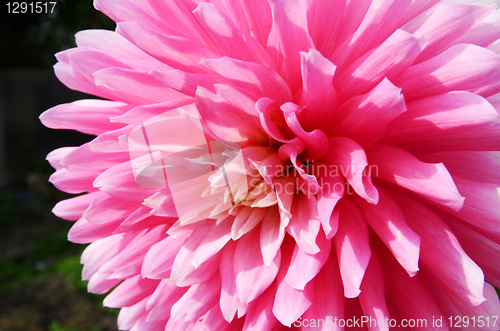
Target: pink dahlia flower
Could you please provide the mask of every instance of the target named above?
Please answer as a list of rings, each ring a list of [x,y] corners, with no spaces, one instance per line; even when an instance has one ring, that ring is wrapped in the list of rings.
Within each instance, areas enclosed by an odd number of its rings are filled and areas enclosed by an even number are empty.
[[[104,98],[59,105],[41,114],[41,121],[50,128],[72,129],[98,136],[80,147],[65,147],[49,153],[48,160],[56,170],[50,181],[62,191],[81,195],[56,204],[54,214],[75,222],[68,236],[75,243],[91,243],[82,254],[83,276],[91,293],[104,293],[114,289],[104,300],[105,306],[122,308],[117,322],[121,330],[280,330],[289,328],[325,330],[445,330],[458,327],[468,330],[499,330],[500,303],[493,286],[500,287],[500,93],[500,12],[489,6],[422,0],[95,0],[95,7],[117,22],[116,31],[89,30],[76,34],[77,47],[57,54],[56,75],[67,87]]]

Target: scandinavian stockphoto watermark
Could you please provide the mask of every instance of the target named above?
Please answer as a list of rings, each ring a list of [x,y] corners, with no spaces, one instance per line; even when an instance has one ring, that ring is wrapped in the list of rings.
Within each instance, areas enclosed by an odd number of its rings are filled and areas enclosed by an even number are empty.
[[[186,188],[189,188],[190,200],[197,198],[200,205],[212,198],[209,193],[215,192],[226,197],[228,202],[222,210],[231,208],[248,194],[255,196],[275,193],[288,195],[301,192],[309,197],[324,192],[341,196],[363,190],[364,181],[373,176],[378,176],[378,169],[376,165],[363,166],[330,164],[304,161],[293,164],[289,162],[266,164],[259,164],[252,161],[235,142],[212,140],[206,135],[198,118],[191,116],[180,107],[179,111],[170,111],[156,116],[143,123],[129,133],[127,143],[135,180],[140,187],[163,189],[169,189],[178,215],[184,215],[192,209],[192,205],[186,202]],[[356,177],[364,179],[350,184],[343,179],[349,177]],[[269,181],[264,178],[286,178],[285,181]],[[175,129],[176,134],[173,138],[168,128]],[[193,197],[193,193],[199,196]]]

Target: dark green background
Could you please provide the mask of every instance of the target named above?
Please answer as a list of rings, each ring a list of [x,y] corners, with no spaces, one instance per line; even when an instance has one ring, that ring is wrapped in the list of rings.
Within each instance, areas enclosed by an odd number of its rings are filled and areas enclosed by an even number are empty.
[[[114,29],[115,25],[109,18],[94,9],[90,0],[59,0],[57,4],[58,12],[56,16],[21,14],[7,14],[7,1],[3,0],[0,19],[0,279],[0,331],[31,331],[116,330],[116,310],[102,308],[102,296],[87,294],[86,283],[80,280],[81,266],[79,262],[80,255],[85,246],[72,244],[67,241],[67,233],[72,223],[57,218],[50,212],[56,202],[70,196],[56,190],[47,180],[53,171],[45,160],[46,154],[56,148],[64,146],[77,146],[93,138],[89,136],[68,130],[51,130],[43,127],[37,117],[45,110],[58,104],[91,97],[68,89],[55,78],[51,67],[56,63],[54,53],[75,46],[74,33],[86,29]]]

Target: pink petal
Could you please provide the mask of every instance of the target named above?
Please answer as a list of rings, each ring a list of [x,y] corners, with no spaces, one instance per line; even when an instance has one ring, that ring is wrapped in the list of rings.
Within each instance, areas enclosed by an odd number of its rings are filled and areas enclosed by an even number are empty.
[[[341,136],[350,138],[367,149],[381,139],[385,133],[390,122],[406,111],[406,105],[400,88],[395,87],[386,77],[382,81],[369,92],[363,95],[356,96],[348,100],[339,108],[336,123],[331,126],[327,133],[331,135]]]
[[[187,106],[186,108],[194,104],[194,100],[189,98],[185,99],[172,100],[164,102],[148,105],[137,106],[123,115],[114,117],[110,120],[113,122],[116,122],[128,124],[134,124],[136,125],[151,119],[156,116],[162,114],[166,112],[183,106]]]
[[[290,286],[286,281],[278,281],[278,286],[272,311],[277,320],[286,326],[290,327],[292,323],[296,321],[298,317],[299,317],[307,311],[314,301],[314,280],[310,281],[305,287],[304,290],[297,290]]]
[[[420,157],[421,160],[425,162],[434,162],[432,163],[442,162],[451,174],[460,176],[462,178],[474,181],[493,183],[500,186],[500,177],[498,172],[498,168],[500,165],[500,153],[496,151],[492,152],[485,152],[481,151],[477,152],[461,151],[459,152],[449,152],[433,153]]]
[[[74,73],[78,78],[92,85],[94,80],[92,76],[93,73],[100,70],[112,67],[127,69],[133,69],[119,60],[106,53],[90,48],[77,48],[68,53],[68,61],[72,68]]]
[[[481,328],[477,323],[473,329],[470,324],[468,330],[474,330],[495,331],[499,328],[490,321],[496,319],[496,315],[500,309],[500,303],[494,287],[487,283],[484,284],[485,289],[484,294],[487,300],[482,304],[476,307],[472,306],[468,303],[464,304],[463,302],[453,302],[442,292],[440,288],[431,283],[426,284],[431,290],[433,295],[441,310],[447,318],[451,318],[453,327],[458,319],[464,319],[465,315],[470,321],[477,320],[481,317],[485,320]],[[489,320],[489,324],[485,322]]]
[[[341,276],[340,276],[336,254],[330,254],[330,257],[316,277],[314,281],[314,301],[310,307],[297,322],[301,322],[302,319],[313,320],[323,319],[332,323],[332,318],[343,319],[344,317],[345,306],[346,300],[343,294],[342,283]],[[331,327],[327,327],[330,330],[340,331],[345,329],[335,324]],[[296,325],[299,323],[293,323]]]
[[[330,254],[331,245],[331,241],[326,239],[325,234],[321,233],[318,236],[317,243],[320,250],[318,253],[313,255],[305,253],[297,244],[295,246],[290,264],[284,280],[286,282],[292,287],[299,290],[304,290],[305,286],[313,279],[314,279],[323,266],[326,262]]]
[[[322,158],[328,150],[328,138],[324,132],[318,129],[316,129],[311,132],[306,132],[299,121],[297,114],[299,114],[306,109],[293,103],[285,103],[280,108],[284,111],[285,119],[289,127],[297,136],[301,138],[305,145],[301,157],[305,160],[317,160]]]
[[[153,71],[152,73],[155,78],[159,81],[165,84],[166,86],[186,95],[194,98],[196,95],[196,91],[199,85],[214,92],[214,84],[224,83],[224,80],[216,76],[207,74],[192,74],[179,70],[171,70],[169,71]]]
[[[120,278],[122,279],[131,277],[140,274],[142,264],[144,257],[149,249],[152,245],[165,237],[165,226],[158,226],[151,229],[145,233],[140,233],[132,239],[132,241],[128,243],[126,247],[123,247],[119,253],[102,265],[99,271],[103,273],[113,273],[108,277],[113,278]]]
[[[227,141],[257,144],[267,140],[267,138],[263,131],[257,123],[252,121],[250,116],[239,109],[231,105],[219,96],[199,86],[196,93],[196,104],[201,116],[203,124],[218,138]]]
[[[264,264],[260,250],[260,232],[256,230],[249,233],[237,241],[233,264],[233,268],[238,296],[243,303],[248,303],[254,300],[267,289],[276,277],[280,266],[281,256],[280,249],[277,252],[269,267]]]
[[[292,218],[292,214],[290,213],[294,196],[295,183],[293,183],[293,179],[290,177],[278,177],[273,180],[277,197],[280,216],[280,226],[286,227],[289,223],[290,219]],[[292,186],[293,190],[288,190],[285,188]]]
[[[331,137],[329,140],[329,151],[322,161],[335,166],[340,169],[341,174],[345,177],[356,193],[368,202],[376,204],[379,198],[379,195],[375,186],[371,183],[370,174],[371,170],[368,164],[365,154],[361,146],[349,138],[341,137]],[[367,168],[368,170],[368,175],[364,175]]]
[[[219,275],[215,275],[204,283],[193,285],[189,289],[173,306],[171,312],[171,320],[175,321],[183,317],[187,321],[192,321],[197,319],[203,315],[218,302],[221,286],[221,281]]]
[[[426,19],[424,23],[415,30],[411,28],[407,31],[418,37],[423,37],[429,41],[429,43],[416,60],[415,63],[420,63],[440,53],[449,47],[453,42],[472,28],[476,24],[481,21],[493,11],[494,7],[487,7],[464,4],[444,3],[437,7]]]
[[[321,129],[326,132],[328,127],[332,121],[338,104],[338,100],[337,93],[332,82],[336,66],[327,59],[319,52],[311,48],[308,53],[301,52],[301,68],[303,88],[300,98],[300,104],[307,107],[303,111],[299,113],[299,122],[306,131],[312,131],[316,128]]]
[[[426,11],[431,8],[435,5],[441,1],[439,0],[417,0],[412,2],[405,14],[398,23],[398,26],[402,26],[404,25]]]
[[[320,249],[316,242],[316,239],[320,230],[321,224],[317,211],[317,202],[315,196],[306,196],[305,194],[301,194],[295,196],[291,211],[292,217],[289,224],[286,228],[287,232],[294,238],[297,244],[302,250],[304,253],[311,254],[316,254],[320,252]]]
[[[83,244],[91,243],[97,240],[105,238],[113,234],[120,224],[122,220],[121,219],[111,220],[110,222],[99,224],[91,223],[84,218],[80,218],[79,220],[75,222],[71,228],[68,233],[68,240],[74,243],[78,243]]]
[[[296,137],[288,143],[279,147],[278,152],[281,159],[284,160],[290,159],[293,166],[293,170],[301,176],[295,179],[297,185],[296,189],[300,190],[304,193],[308,193],[310,191],[319,192],[320,188],[317,178],[309,174],[305,170],[305,165],[298,157],[298,155],[304,152],[304,154],[308,153],[304,151],[305,147],[312,147],[311,141],[306,145],[303,139]],[[327,150],[325,145],[328,141],[323,133],[316,129],[311,136],[322,137],[318,139],[321,145],[316,147],[311,153],[321,153],[316,155],[318,156],[323,155],[326,150]]]
[[[172,217],[165,218],[151,215],[151,210],[145,206],[141,206],[128,216],[119,226],[115,231],[115,233],[119,233],[141,231],[147,228],[159,225],[167,225],[167,227],[171,227],[177,220],[176,218]]]
[[[145,312],[145,304],[147,300],[146,298],[138,303],[129,307],[125,307],[121,309],[117,319],[117,325],[119,329],[127,330],[131,329],[134,325]]]
[[[247,314],[245,318],[245,322],[244,326],[242,330],[247,331],[272,331],[278,322],[276,318],[273,313],[273,307],[274,299],[276,291],[276,286],[273,284],[263,293],[254,301],[250,305]]]
[[[375,254],[372,254],[369,265],[366,270],[360,287],[361,291],[358,298],[363,312],[363,316],[367,316],[370,320],[373,319],[377,321],[386,320],[386,318],[390,319],[389,311],[386,304],[385,295],[386,292],[383,272],[377,257]],[[390,326],[381,323],[378,326],[377,323],[372,323],[367,325],[369,331],[388,331]]]
[[[97,192],[93,192],[86,194],[82,195],[61,201],[56,204],[52,210],[53,213],[58,217],[68,220],[78,220],[82,215],[84,211],[88,208],[90,203],[101,193]]]
[[[347,1],[343,0],[338,1],[318,0],[314,0],[310,2],[307,12],[307,18],[309,34],[318,50],[328,59],[334,51],[338,40],[340,30],[342,26],[342,19]]]
[[[260,43],[253,38],[246,32],[241,30],[229,19],[216,9],[215,5],[201,1],[194,13],[207,32],[214,40],[218,45],[226,56],[239,60],[258,63],[262,64],[271,68],[275,69],[274,61]]]
[[[126,153],[127,157],[123,160],[130,160],[129,151],[127,147],[120,144],[120,138],[130,133],[135,126],[133,125],[128,125],[123,128],[112,131],[109,131],[100,135],[90,142],[88,144],[89,151],[97,153],[108,153],[112,154],[116,153],[123,159],[124,154],[121,153]]]
[[[367,222],[393,254],[396,259],[411,277],[415,276],[419,269],[418,264],[420,249],[420,238],[406,223],[403,213],[390,194],[378,187],[380,198],[378,205],[370,204],[363,200],[354,196],[356,205],[362,212]]]
[[[453,231],[465,251],[470,258],[480,266],[484,273],[486,281],[487,281],[497,287],[500,287],[500,261],[500,244],[499,244],[475,231],[466,225],[455,221],[449,221],[448,224]]]
[[[165,328],[166,330],[171,331],[182,331],[189,330],[194,328],[197,322],[196,320],[189,321],[185,321],[184,318],[179,318],[181,319],[174,320],[170,318],[167,322]]]
[[[150,104],[160,102],[169,101],[175,99],[188,99],[189,97],[171,89],[165,87],[165,85],[159,82],[151,75],[146,72],[142,72],[133,70],[111,67],[94,72],[95,84],[110,90],[115,94],[117,99],[126,102],[136,104]]]
[[[332,165],[321,162],[316,162],[309,166],[309,172],[311,175],[316,176],[321,187],[321,191],[317,194],[318,206],[318,212],[322,227],[326,235],[327,239],[331,239],[336,234],[338,226],[338,213],[334,214],[334,209],[338,202],[343,196],[345,192],[345,188],[344,179],[342,175],[338,173],[338,167],[332,167]]]
[[[159,280],[143,279],[140,274],[136,276],[125,280],[118,286],[104,299],[103,304],[106,307],[116,308],[125,307],[129,307],[138,303],[152,294],[158,285]]]
[[[220,308],[225,320],[229,322],[232,322],[237,311],[239,316],[241,316],[240,312],[246,312],[247,305],[240,300],[237,291],[234,270],[233,266],[234,262],[234,256],[236,248],[236,242],[231,241],[224,247],[219,267],[221,280]]]
[[[498,208],[500,201],[500,193],[499,186],[494,184],[474,182],[455,176],[454,179],[458,189],[465,198],[464,205],[462,209],[458,212],[449,212],[452,214],[457,216],[468,223],[482,229],[493,237],[498,237],[500,234],[500,211]]]
[[[177,212],[173,198],[169,188],[165,188],[159,190],[154,194],[147,198],[143,203],[143,205],[149,208],[151,208],[150,213],[161,217],[178,217]]]
[[[168,319],[170,316],[171,309],[174,304],[188,291],[188,287],[178,287],[174,284],[170,284],[168,279],[161,280],[151,296],[147,300],[145,306],[146,310],[149,311],[147,317],[147,321],[152,321]]]
[[[263,220],[267,213],[267,209],[263,208],[258,208],[246,207],[245,209],[251,210],[251,213],[248,215],[241,211],[237,214],[232,225],[231,232],[231,238],[234,240],[238,240],[240,237],[249,232],[253,229]]]
[[[78,47],[88,47],[96,49],[105,53],[114,58],[118,58],[129,67],[144,71],[148,71],[152,69],[159,70],[167,70],[171,68],[163,63],[149,56],[142,51],[123,37],[114,31],[102,30],[83,30],[75,34],[75,40]]]
[[[263,261],[266,266],[270,266],[276,255],[280,247],[285,235],[285,226],[280,225],[278,209],[276,208],[269,208],[268,212],[262,221],[260,240],[261,251],[263,259]]]
[[[268,97],[274,100],[279,104],[292,100],[292,96],[289,88],[281,76],[271,68],[258,63],[249,62],[233,59],[226,57],[222,57],[218,59],[203,59],[202,64],[213,72],[229,81],[235,86],[241,89],[257,100],[263,97]]]
[[[193,263],[195,268],[198,268],[202,264],[221,250],[231,238],[230,233],[231,221],[234,221],[231,219],[227,219],[218,224],[214,224],[210,227],[198,246],[193,256]]]
[[[154,194],[158,190],[148,188],[140,187],[135,180],[131,164],[130,162],[124,162],[124,163],[111,167],[99,175],[93,182],[93,186],[101,191],[108,193],[111,196],[116,197],[125,201],[137,202],[140,203]]]
[[[360,287],[367,267],[371,257],[371,252],[369,242],[369,236],[368,227],[362,214],[356,206],[345,198],[340,203],[340,212],[339,227],[337,233],[333,238],[333,242],[335,245],[341,275],[344,286],[344,294],[346,298],[353,298],[358,296],[360,292]]]
[[[217,94],[230,104],[240,109],[250,116],[254,117],[258,117],[259,113],[256,108],[256,100],[246,93],[235,87],[231,85],[221,84],[215,84],[214,88]],[[260,120],[256,121],[260,123]]]
[[[273,100],[267,97],[263,97],[256,102],[255,107],[259,113],[259,117],[262,127],[271,138],[277,141],[286,143],[290,141],[295,136],[286,123],[283,112],[280,108],[277,107],[277,103]]]
[[[226,11],[225,15],[229,17],[239,28],[248,33],[259,42],[262,46],[266,47],[272,22],[271,11],[268,1],[264,0],[244,0],[237,2],[222,0],[212,1],[216,6],[219,1],[224,4],[217,8],[223,7]]]
[[[388,250],[383,245],[379,244],[375,250],[382,264],[386,283],[391,285],[385,289],[395,303],[397,307],[402,314],[404,318],[419,319],[423,319],[427,321],[427,327],[437,330],[437,327],[432,328],[430,323],[433,319],[440,318],[442,314],[432,296],[430,291],[426,286],[420,274],[413,277],[409,277],[393,258]],[[443,322],[443,327],[439,328],[441,330],[448,330],[447,324]],[[397,316],[390,316],[394,318]]]
[[[100,174],[100,170],[88,169],[74,169],[73,171],[69,171],[65,168],[63,168],[58,170],[50,176],[49,180],[54,186],[60,190],[68,193],[75,194],[86,192],[89,192],[94,190],[92,183],[96,177]]]
[[[137,22],[169,35],[182,35],[182,32],[167,24],[163,23],[164,21],[156,18],[153,11],[144,2],[141,4],[136,2],[137,6],[130,1],[124,0],[115,0],[111,1],[105,0],[95,0],[94,6],[116,22]]]
[[[196,8],[196,3],[189,4],[190,1],[175,1],[159,2],[152,0],[146,0],[152,9],[156,12],[157,16],[162,18],[163,22],[169,22],[170,26],[178,27],[183,34],[210,47],[215,47],[205,31],[197,21],[195,16],[192,11]]]
[[[141,316],[130,330],[131,331],[163,331],[167,322],[167,320],[163,320],[153,321],[151,322],[147,321],[147,317],[145,313],[144,315]]]
[[[476,306],[484,301],[483,292],[484,274],[477,264],[464,252],[457,239],[453,234],[450,228],[436,215],[422,205],[408,198],[396,196],[398,203],[405,214],[407,220],[411,227],[421,238],[421,247],[420,260],[425,267],[429,268],[429,272],[432,276],[435,283],[439,285],[441,289],[447,292],[450,297],[453,296],[457,299],[468,302],[473,305]]]
[[[361,57],[351,65],[343,70],[338,70],[334,79],[334,85],[338,87],[339,98],[342,102],[355,95],[367,93],[384,79],[388,77],[391,81],[412,64],[426,44],[425,39],[415,37],[401,30],[396,30],[387,40],[374,50],[367,53]]]
[[[105,224],[110,223],[116,220],[122,221],[131,213],[136,210],[137,206],[129,202],[123,201],[117,198],[115,198],[105,193],[104,193],[97,197],[93,200],[88,208],[83,213],[82,217],[86,219],[91,223],[96,224]]]
[[[201,283],[207,281],[211,277],[218,272],[218,266],[221,256],[220,252],[217,248],[222,246],[230,239],[228,235],[228,226],[224,227],[221,231],[214,226],[205,225],[205,227],[200,227],[195,230],[181,247],[174,260],[170,277],[170,280],[178,286],[188,286]],[[197,253],[199,246],[203,244],[209,245],[209,242],[203,243],[209,229],[216,232],[209,236],[209,239],[213,234],[215,237],[220,236],[220,241],[210,248],[206,255]],[[200,265],[195,265],[200,262]],[[224,236],[224,231],[226,235]]]
[[[300,68],[300,51],[308,52],[310,48],[314,48],[314,44],[308,32],[307,19],[307,3],[302,1],[292,0],[270,0],[271,10],[272,11],[273,23],[268,42],[268,50],[274,58],[282,77],[283,77],[294,94],[300,86],[301,79]]]
[[[176,236],[169,236],[154,244],[148,251],[144,259],[141,272],[142,276],[154,279],[160,279],[169,278],[173,262],[179,250],[190,235],[192,231],[185,231],[185,232]]]
[[[339,45],[341,45],[347,38],[351,38],[354,34],[358,28],[365,17],[370,7],[371,3],[370,1],[364,1],[355,3],[347,0],[343,7],[345,7],[343,11],[342,16],[338,17],[341,24],[337,42],[336,47],[332,49],[332,53],[335,52]],[[330,60],[333,58],[333,54],[322,53]],[[316,10],[322,11],[324,7],[321,7]]]
[[[499,92],[500,87],[500,57],[494,53],[486,49],[474,45],[466,44],[459,44],[451,47],[430,60],[421,63],[410,67],[403,72],[394,82],[398,86],[402,87],[406,102],[410,102],[420,98],[441,94],[456,90],[469,91],[487,97]]]
[[[363,20],[352,37],[345,40],[342,44],[338,46],[335,52],[332,56],[332,61],[338,65],[345,67],[351,64],[360,56],[381,43],[398,28],[398,21],[391,18],[395,17],[399,17],[407,11],[412,1],[408,0],[383,0],[376,2],[372,2]]]
[[[437,164],[423,163],[411,154],[403,150],[393,146],[383,145],[375,145],[368,153],[368,157],[370,164],[376,165],[378,178],[385,180],[410,190],[423,196],[435,202],[446,206],[458,211],[463,207],[464,200],[454,183],[452,178],[445,166],[441,163]]]
[[[225,331],[229,327],[229,323],[225,321],[218,304],[215,304],[213,308],[206,314],[201,318],[197,321],[199,322],[194,325],[193,331],[216,330]]]
[[[103,151],[93,150],[91,147],[92,142],[81,145],[69,153],[60,161],[65,167],[69,169],[73,168],[100,169],[104,170],[121,163],[128,161],[130,158],[128,152],[120,151],[112,152],[108,153]],[[100,137],[107,134],[105,133],[99,136]],[[97,138],[93,140],[99,139]]]
[[[487,101],[474,93],[457,91],[423,99],[407,104],[407,111],[389,124],[386,134],[382,142],[389,144],[396,144],[408,150],[426,153],[441,151],[474,150],[497,150],[500,137],[499,125],[500,121],[500,115]]]
[[[84,133],[98,135],[107,131],[118,129],[124,126],[123,124],[110,122],[110,117],[121,115],[132,107],[122,103],[100,100],[81,100],[76,102],[68,104],[62,104],[52,108],[43,113],[40,117],[41,123],[50,128],[57,129],[70,129],[79,131]]]
[[[112,93],[101,88],[95,86],[95,84],[85,81],[83,81],[78,77],[75,74],[72,67],[67,63],[59,62],[54,65],[54,72],[59,81],[61,81],[64,85],[73,90],[95,95],[104,98],[113,98]]]
[[[218,58],[220,55],[213,50],[195,41],[182,37],[170,34],[162,34],[134,21],[117,23],[117,32],[146,53],[173,68],[179,69],[189,73],[205,73],[206,69],[198,62],[205,58]]]
[[[82,147],[62,147],[51,151],[48,155],[47,153],[46,159],[52,167],[56,170],[57,170],[61,169],[65,167],[61,162],[63,158],[64,158],[73,151]]]
[[[352,325],[352,329],[357,330],[369,331],[368,330],[368,324],[362,325],[359,323],[357,326],[354,321],[355,318],[358,318],[363,316],[363,312],[361,306],[359,302],[359,299],[355,298],[354,299],[350,299],[346,300],[345,309],[345,319],[353,321]]]
[[[103,294],[109,291],[123,280],[119,279],[108,279],[110,274],[108,273],[101,274],[97,272],[90,279],[87,286],[88,293],[99,294]]]
[[[134,235],[126,235],[120,234],[118,235],[111,235],[105,238],[95,241],[90,245],[88,245],[82,254],[80,262],[84,265],[82,271],[82,279],[88,280],[98,271],[101,266],[114,256],[119,253],[121,246],[126,246],[134,237]]]
[[[455,41],[454,44],[467,43],[474,44],[482,47],[486,47],[494,42],[500,38],[500,12],[494,9],[487,17],[477,24],[469,31]]]

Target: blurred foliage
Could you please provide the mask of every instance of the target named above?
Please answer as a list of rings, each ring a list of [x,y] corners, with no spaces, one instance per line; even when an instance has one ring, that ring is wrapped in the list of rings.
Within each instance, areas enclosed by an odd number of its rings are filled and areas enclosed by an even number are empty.
[[[0,111],[5,110],[3,120],[10,125],[4,125],[4,156],[7,161],[6,184],[0,188],[0,299],[0,331],[116,331],[116,316],[119,311],[102,307],[103,295],[98,296],[87,293],[87,282],[81,281],[80,255],[86,246],[69,243],[66,236],[72,223],[57,218],[50,211],[58,201],[71,197],[54,188],[47,180],[54,170],[44,159],[48,152],[63,145],[79,145],[93,138],[79,133],[65,130],[51,130],[43,128],[36,118],[40,112],[57,104],[88,97],[68,89],[57,82],[55,77],[40,79],[30,73],[40,71],[27,69],[50,69],[56,62],[55,53],[75,46],[74,36],[78,31],[88,29],[101,29],[114,30],[115,22],[93,8],[92,0],[56,0],[58,12],[53,15],[6,14],[6,2],[2,2],[0,13],[0,50],[2,59],[0,69],[3,73],[0,95]],[[28,93],[33,90],[42,91],[36,94]]]
[[[0,193],[0,298],[0,331],[111,331],[116,330],[116,317],[119,310],[102,307],[102,302],[106,294],[96,295],[87,293],[87,282],[81,280],[82,266],[79,259],[86,245],[71,244],[67,239],[67,232],[73,223],[56,218],[50,211],[56,202],[69,196],[48,185],[42,188],[38,187],[25,190]],[[23,318],[27,313],[32,320]],[[27,330],[27,325],[36,325]]]
[[[2,60],[0,64],[0,69],[25,68],[44,68],[52,66],[56,61],[53,55],[58,52],[75,46],[74,35],[77,31],[88,29],[101,29],[114,30],[116,24],[103,14],[93,8],[92,0],[57,0],[56,9],[60,12],[54,15],[28,14],[7,14],[5,5],[1,8],[0,27],[0,49],[2,53]]]

